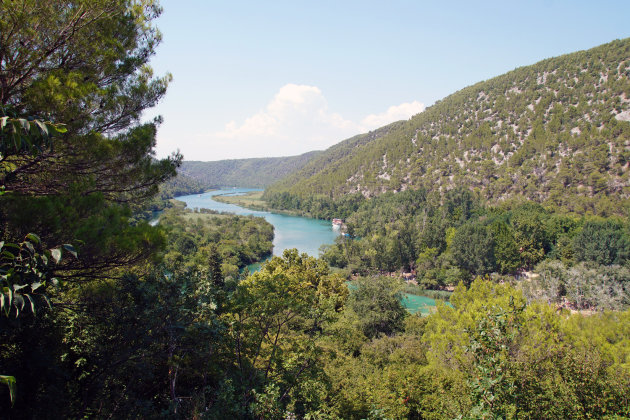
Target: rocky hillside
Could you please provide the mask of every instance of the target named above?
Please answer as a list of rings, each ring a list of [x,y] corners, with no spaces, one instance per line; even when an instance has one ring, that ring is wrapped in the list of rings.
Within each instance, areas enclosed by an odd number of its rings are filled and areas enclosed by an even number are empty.
[[[370,197],[386,192],[421,188],[442,193],[459,185],[477,191],[492,203],[519,196],[560,206],[572,211],[603,214],[618,213],[630,196],[630,182],[628,172],[630,155],[630,39],[615,41],[592,49],[545,60],[463,89],[443,99],[408,121],[387,126],[375,140],[359,143],[353,138],[332,147],[289,177],[267,189],[266,198],[272,199],[280,194],[297,197],[318,196],[338,198],[354,192]]]

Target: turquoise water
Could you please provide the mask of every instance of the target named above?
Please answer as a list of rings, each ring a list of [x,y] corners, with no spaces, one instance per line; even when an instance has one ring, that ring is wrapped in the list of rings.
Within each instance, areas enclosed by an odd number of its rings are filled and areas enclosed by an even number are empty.
[[[415,295],[407,293],[403,293],[401,302],[403,306],[409,313],[414,314],[418,313],[422,316],[427,316],[434,312],[436,307],[436,301],[433,299],[425,296]],[[356,285],[348,281],[344,284],[346,284],[351,291],[357,289]],[[447,302],[447,305],[452,306],[451,304]]]
[[[199,194],[177,197],[177,200],[184,201],[189,209],[200,208],[210,209],[222,212],[229,212],[239,215],[252,215],[264,218],[274,226],[274,244],[273,255],[281,255],[285,249],[297,248],[300,253],[304,252],[312,256],[318,257],[320,245],[332,244],[339,232],[333,230],[331,222],[322,220],[308,218],[247,209],[242,207],[213,200],[213,196],[243,194],[250,191],[261,191],[257,189],[239,188],[228,188]]]
[[[412,314],[419,312],[424,316],[429,315],[434,308],[435,310],[436,302],[434,299],[428,297],[408,294],[404,294],[402,301],[403,306]]]

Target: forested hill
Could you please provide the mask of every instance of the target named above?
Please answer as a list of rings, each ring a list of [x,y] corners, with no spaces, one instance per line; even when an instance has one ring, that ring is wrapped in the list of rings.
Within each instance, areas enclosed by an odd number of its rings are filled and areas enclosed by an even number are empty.
[[[630,151],[630,39],[615,41],[592,49],[545,60],[463,89],[443,99],[406,122],[390,126],[383,138],[349,149],[349,154],[337,153],[352,143],[351,139],[329,149],[295,174],[268,188],[266,198],[277,206],[283,200],[317,196],[338,198],[354,191],[369,197],[388,191],[423,188],[442,193],[459,185],[477,190],[492,203],[517,196],[558,205],[572,211],[604,214],[617,213],[630,194],[628,173]]]
[[[404,121],[398,121],[375,130],[368,133],[357,135],[332,146],[309,161],[304,167],[279,181],[272,186],[273,190],[281,190],[288,189],[297,182],[301,182],[312,177],[318,181],[321,181],[325,175],[342,169],[349,160],[353,159],[357,151],[371,144],[404,125]],[[313,192],[318,192],[322,190],[322,185],[318,185],[321,186]],[[331,189],[335,186],[331,183],[330,187]]]
[[[313,151],[297,156],[224,160],[207,162],[195,161],[184,161],[179,169],[179,173],[190,177],[198,181],[207,187],[235,186],[240,187],[265,187],[287,176],[300,169],[312,159],[319,155],[321,151]]]

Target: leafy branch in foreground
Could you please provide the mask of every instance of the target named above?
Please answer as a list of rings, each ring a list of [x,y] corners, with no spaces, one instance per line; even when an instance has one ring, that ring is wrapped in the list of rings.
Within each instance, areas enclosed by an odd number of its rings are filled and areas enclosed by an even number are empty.
[[[60,263],[64,250],[76,258],[77,254],[72,245],[68,244],[52,249],[42,249],[40,237],[30,232],[22,242],[16,244],[0,241],[0,312],[7,317],[14,313],[16,319],[29,303],[30,311],[36,316],[37,301],[44,301],[50,309],[52,306],[50,300],[45,293],[48,282],[58,285],[58,280],[52,276],[53,272],[50,266]],[[16,396],[16,380],[15,376],[0,375],[0,383],[6,384],[9,388],[11,402],[13,406]]]
[[[12,405],[13,405],[15,401],[16,389],[16,380],[14,376],[0,375],[0,383],[5,384],[9,387],[10,397]]]
[[[10,110],[3,108],[0,108],[0,162],[4,161],[8,156],[20,154],[28,154],[32,156],[36,156],[43,153],[45,149],[53,149],[52,137],[67,132],[64,124],[57,124],[33,117],[23,118],[18,117]]]
[[[514,381],[509,378],[510,352],[520,328],[522,322],[520,318],[525,306],[515,303],[513,296],[509,296],[509,309],[497,307],[490,308],[487,315],[479,320],[474,328],[467,331],[470,335],[470,345],[465,348],[466,352],[472,355],[474,370],[471,376],[470,384],[474,406],[469,414],[474,418],[509,417],[510,413],[503,412],[507,401],[509,401],[515,387]]]
[[[52,276],[51,263],[59,264],[62,258],[63,249],[76,258],[77,254],[72,245],[66,244],[60,247],[49,249],[42,249],[40,237],[30,232],[21,243],[11,243],[0,241],[0,283],[1,287],[0,300],[0,309],[8,318],[14,309],[16,319],[29,301],[32,314],[36,315],[36,300],[40,299],[45,301],[50,308],[52,306],[49,299],[44,292],[49,280],[53,285],[58,285],[58,280]]]

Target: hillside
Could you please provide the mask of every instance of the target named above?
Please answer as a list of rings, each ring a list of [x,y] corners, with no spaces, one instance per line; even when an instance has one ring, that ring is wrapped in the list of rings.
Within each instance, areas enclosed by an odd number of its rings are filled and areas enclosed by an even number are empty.
[[[343,168],[348,161],[354,157],[356,151],[386,136],[400,127],[404,126],[404,121],[398,121],[377,129],[368,133],[356,135],[337,144],[332,146],[325,151],[320,153],[308,162],[304,167],[279,181],[273,185],[272,189],[281,189],[290,188],[295,182],[300,180],[330,173],[338,168]]]
[[[492,204],[518,196],[557,205],[571,211],[603,214],[620,213],[621,205],[628,200],[630,192],[628,173],[630,149],[630,39],[615,41],[592,49],[545,60],[463,89],[443,99],[408,121],[392,125],[379,140],[357,144],[354,137],[328,149],[297,172],[267,189],[265,198],[279,207],[286,206],[287,201],[313,196],[338,198],[357,192],[368,198],[389,191],[423,188],[442,193],[459,185],[477,191]]]
[[[322,152],[315,151],[296,156],[225,160],[208,162],[194,161],[184,161],[179,169],[179,173],[190,177],[198,181],[207,187],[233,186],[238,187],[265,187],[287,176],[300,169],[312,159],[318,156]]]
[[[160,192],[159,196],[165,199],[168,199],[183,195],[202,193],[205,189],[200,181],[178,172],[178,175],[164,182],[160,187]]]

